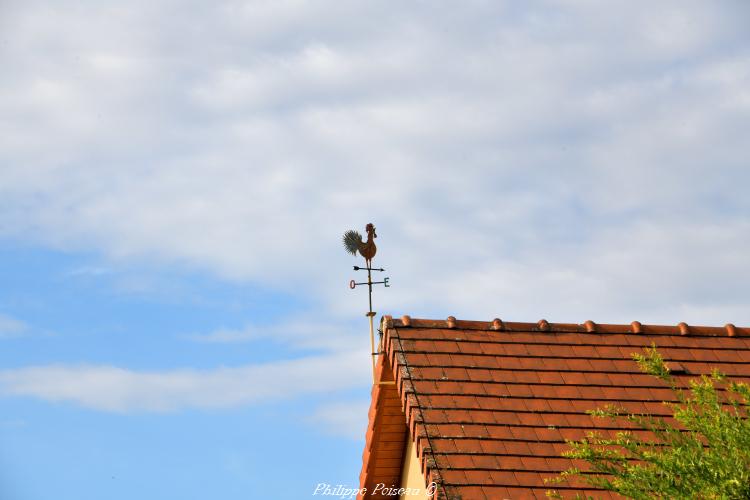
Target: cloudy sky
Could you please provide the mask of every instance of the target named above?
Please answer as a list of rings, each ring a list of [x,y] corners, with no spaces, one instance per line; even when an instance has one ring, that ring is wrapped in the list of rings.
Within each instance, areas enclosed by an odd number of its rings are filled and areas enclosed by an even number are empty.
[[[341,246],[341,233],[376,223],[379,248],[375,263],[386,268],[393,287],[376,291],[375,309],[382,314],[520,321],[686,323],[750,325],[750,168],[750,4],[744,1],[351,2],[282,0],[197,2],[1,0],[0,16],[0,497],[16,500],[307,498],[319,482],[357,486],[369,397],[369,345],[364,291],[347,289],[355,260]]]

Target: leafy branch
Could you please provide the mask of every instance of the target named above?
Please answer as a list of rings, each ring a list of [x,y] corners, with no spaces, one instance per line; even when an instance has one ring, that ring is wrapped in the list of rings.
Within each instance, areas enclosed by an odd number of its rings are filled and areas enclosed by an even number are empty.
[[[641,431],[624,430],[608,436],[596,431],[590,432],[581,440],[567,440],[570,449],[563,453],[564,457],[588,463],[587,471],[572,467],[545,482],[559,484],[579,480],[592,487],[609,491],[634,499],[745,499],[750,498],[750,421],[747,416],[750,405],[750,388],[747,384],[730,382],[719,371],[690,381],[687,390],[679,386],[656,347],[652,346],[633,356],[641,371],[666,382],[674,393],[674,401],[662,403],[670,408],[673,417],[665,418],[644,414],[632,414],[616,404],[588,411],[593,417],[628,422],[627,427]],[[563,498],[557,490],[547,491],[548,497]]]

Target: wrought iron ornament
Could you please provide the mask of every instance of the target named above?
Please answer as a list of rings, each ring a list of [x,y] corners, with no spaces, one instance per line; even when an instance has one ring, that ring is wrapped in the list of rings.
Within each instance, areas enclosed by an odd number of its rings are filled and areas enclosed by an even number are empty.
[[[382,339],[380,339],[377,351],[375,349],[373,317],[377,314],[372,309],[372,297],[373,285],[381,284],[385,287],[390,287],[389,282],[389,278],[385,277],[382,281],[372,281],[372,271],[385,272],[385,268],[372,268],[372,260],[376,253],[377,249],[374,240],[377,236],[375,230],[375,226],[371,223],[366,225],[367,239],[365,242],[362,237],[357,231],[351,230],[344,233],[343,240],[344,245],[347,251],[355,256],[358,252],[365,260],[366,267],[353,266],[353,271],[367,271],[367,282],[358,282],[352,279],[349,283],[349,288],[354,289],[358,286],[367,285],[368,289],[369,309],[366,315],[369,321],[373,372],[373,383],[383,383],[376,381],[376,358],[381,347]]]
[[[377,237],[374,224],[370,223],[366,225],[367,240],[363,241],[362,236],[356,230],[350,230],[344,233],[343,240],[344,245],[347,251],[353,255],[360,254],[365,260],[366,267],[353,266],[353,270],[358,271],[367,271],[367,282],[357,282],[354,280],[349,281],[349,287],[354,290],[357,286],[368,285],[369,309],[367,315],[371,317],[376,314],[372,309],[372,295],[373,285],[381,284],[385,287],[390,287],[389,278],[385,277],[382,281],[372,281],[372,271],[385,272],[385,268],[372,268],[372,259],[378,251],[373,239]]]
[[[348,252],[354,255],[358,252],[365,258],[366,267],[371,267],[371,259],[376,255],[377,248],[374,242],[374,238],[378,238],[374,226],[371,222],[366,225],[367,238],[366,242],[362,240],[362,236],[355,230],[350,230],[345,233],[343,237],[343,243]]]

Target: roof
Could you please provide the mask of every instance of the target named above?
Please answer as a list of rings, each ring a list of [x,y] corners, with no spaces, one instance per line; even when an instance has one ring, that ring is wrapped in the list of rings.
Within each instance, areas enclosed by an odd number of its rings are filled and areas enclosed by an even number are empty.
[[[446,320],[394,319],[386,315],[381,322],[383,352],[378,360],[360,482],[370,493],[376,483],[399,486],[401,460],[406,439],[413,439],[427,484],[434,481],[439,485],[437,497],[451,500],[545,498],[545,479],[575,464],[562,456],[566,439],[579,439],[594,427],[605,433],[623,429],[622,421],[593,419],[585,411],[616,401],[630,412],[669,415],[669,409],[660,402],[672,399],[672,393],[662,381],[640,372],[630,355],[655,343],[680,383],[716,368],[732,379],[750,381],[750,328],[726,327],[656,326],[634,322],[629,325],[596,324],[590,321],[581,324],[527,323],[463,321],[450,317]],[[554,486],[563,494],[584,491],[582,483]],[[598,497],[608,497],[607,492],[588,491]]]

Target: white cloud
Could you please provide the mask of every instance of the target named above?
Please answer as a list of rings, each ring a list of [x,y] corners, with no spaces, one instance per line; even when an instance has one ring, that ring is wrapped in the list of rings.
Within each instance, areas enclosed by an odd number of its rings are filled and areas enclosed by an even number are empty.
[[[19,336],[25,334],[28,330],[28,325],[24,322],[18,319],[6,315],[0,314],[0,339],[5,338],[9,338]]]
[[[316,409],[314,413],[309,419],[310,423],[321,426],[326,433],[333,435],[346,437],[352,439],[362,439],[366,432],[368,421],[368,412],[371,401],[365,400],[351,400],[347,401],[340,401],[328,403]]]
[[[0,419],[0,428],[11,429],[17,429],[27,427],[28,423],[25,419]]]
[[[201,343],[216,344],[260,342],[275,341],[299,349],[307,349],[330,352],[347,353],[369,343],[367,339],[368,331],[367,321],[351,322],[347,323],[320,317],[311,317],[306,319],[301,318],[268,325],[255,325],[251,324],[238,329],[221,328],[207,333],[183,335],[185,339]]]
[[[750,266],[742,256],[750,209],[744,190],[750,179],[745,163],[750,115],[745,3],[662,2],[658,8],[634,9],[631,2],[557,2],[536,6],[478,2],[429,10],[417,4],[394,8],[376,2],[307,4],[296,2],[222,2],[176,11],[170,4],[148,2],[111,7],[98,2],[75,9],[20,3],[4,8],[5,70],[0,77],[0,233],[57,247],[100,251],[112,260],[139,258],[206,269],[228,279],[250,281],[308,297],[329,322],[342,322],[363,311],[363,293],[347,291],[351,263],[340,247],[340,233],[372,221],[380,228],[378,263],[388,268],[394,287],[377,293],[378,312],[518,319],[623,320],[646,315],[660,321],[725,322],[718,317],[732,311],[731,321],[750,323],[745,309]],[[204,341],[248,340],[281,333],[255,326],[205,335]]]
[[[166,412],[192,408],[225,408],[272,402],[311,393],[329,393],[366,384],[369,376],[369,365],[360,361],[367,358],[367,352],[353,351],[324,356],[237,367],[225,367],[202,371],[190,369],[162,372],[137,372],[112,366],[71,366],[61,365],[37,366],[0,371],[0,394],[7,396],[19,396],[32,397],[48,401],[73,403],[92,409],[111,412]]]
[[[236,343],[257,341],[257,340],[268,337],[268,335],[257,331],[252,327],[247,327],[241,330],[223,329],[219,329],[206,334],[193,334],[184,336],[190,340],[206,343]]]
[[[70,269],[66,272],[66,276],[75,277],[95,278],[112,274],[113,270],[109,268],[101,266],[81,266]]]

